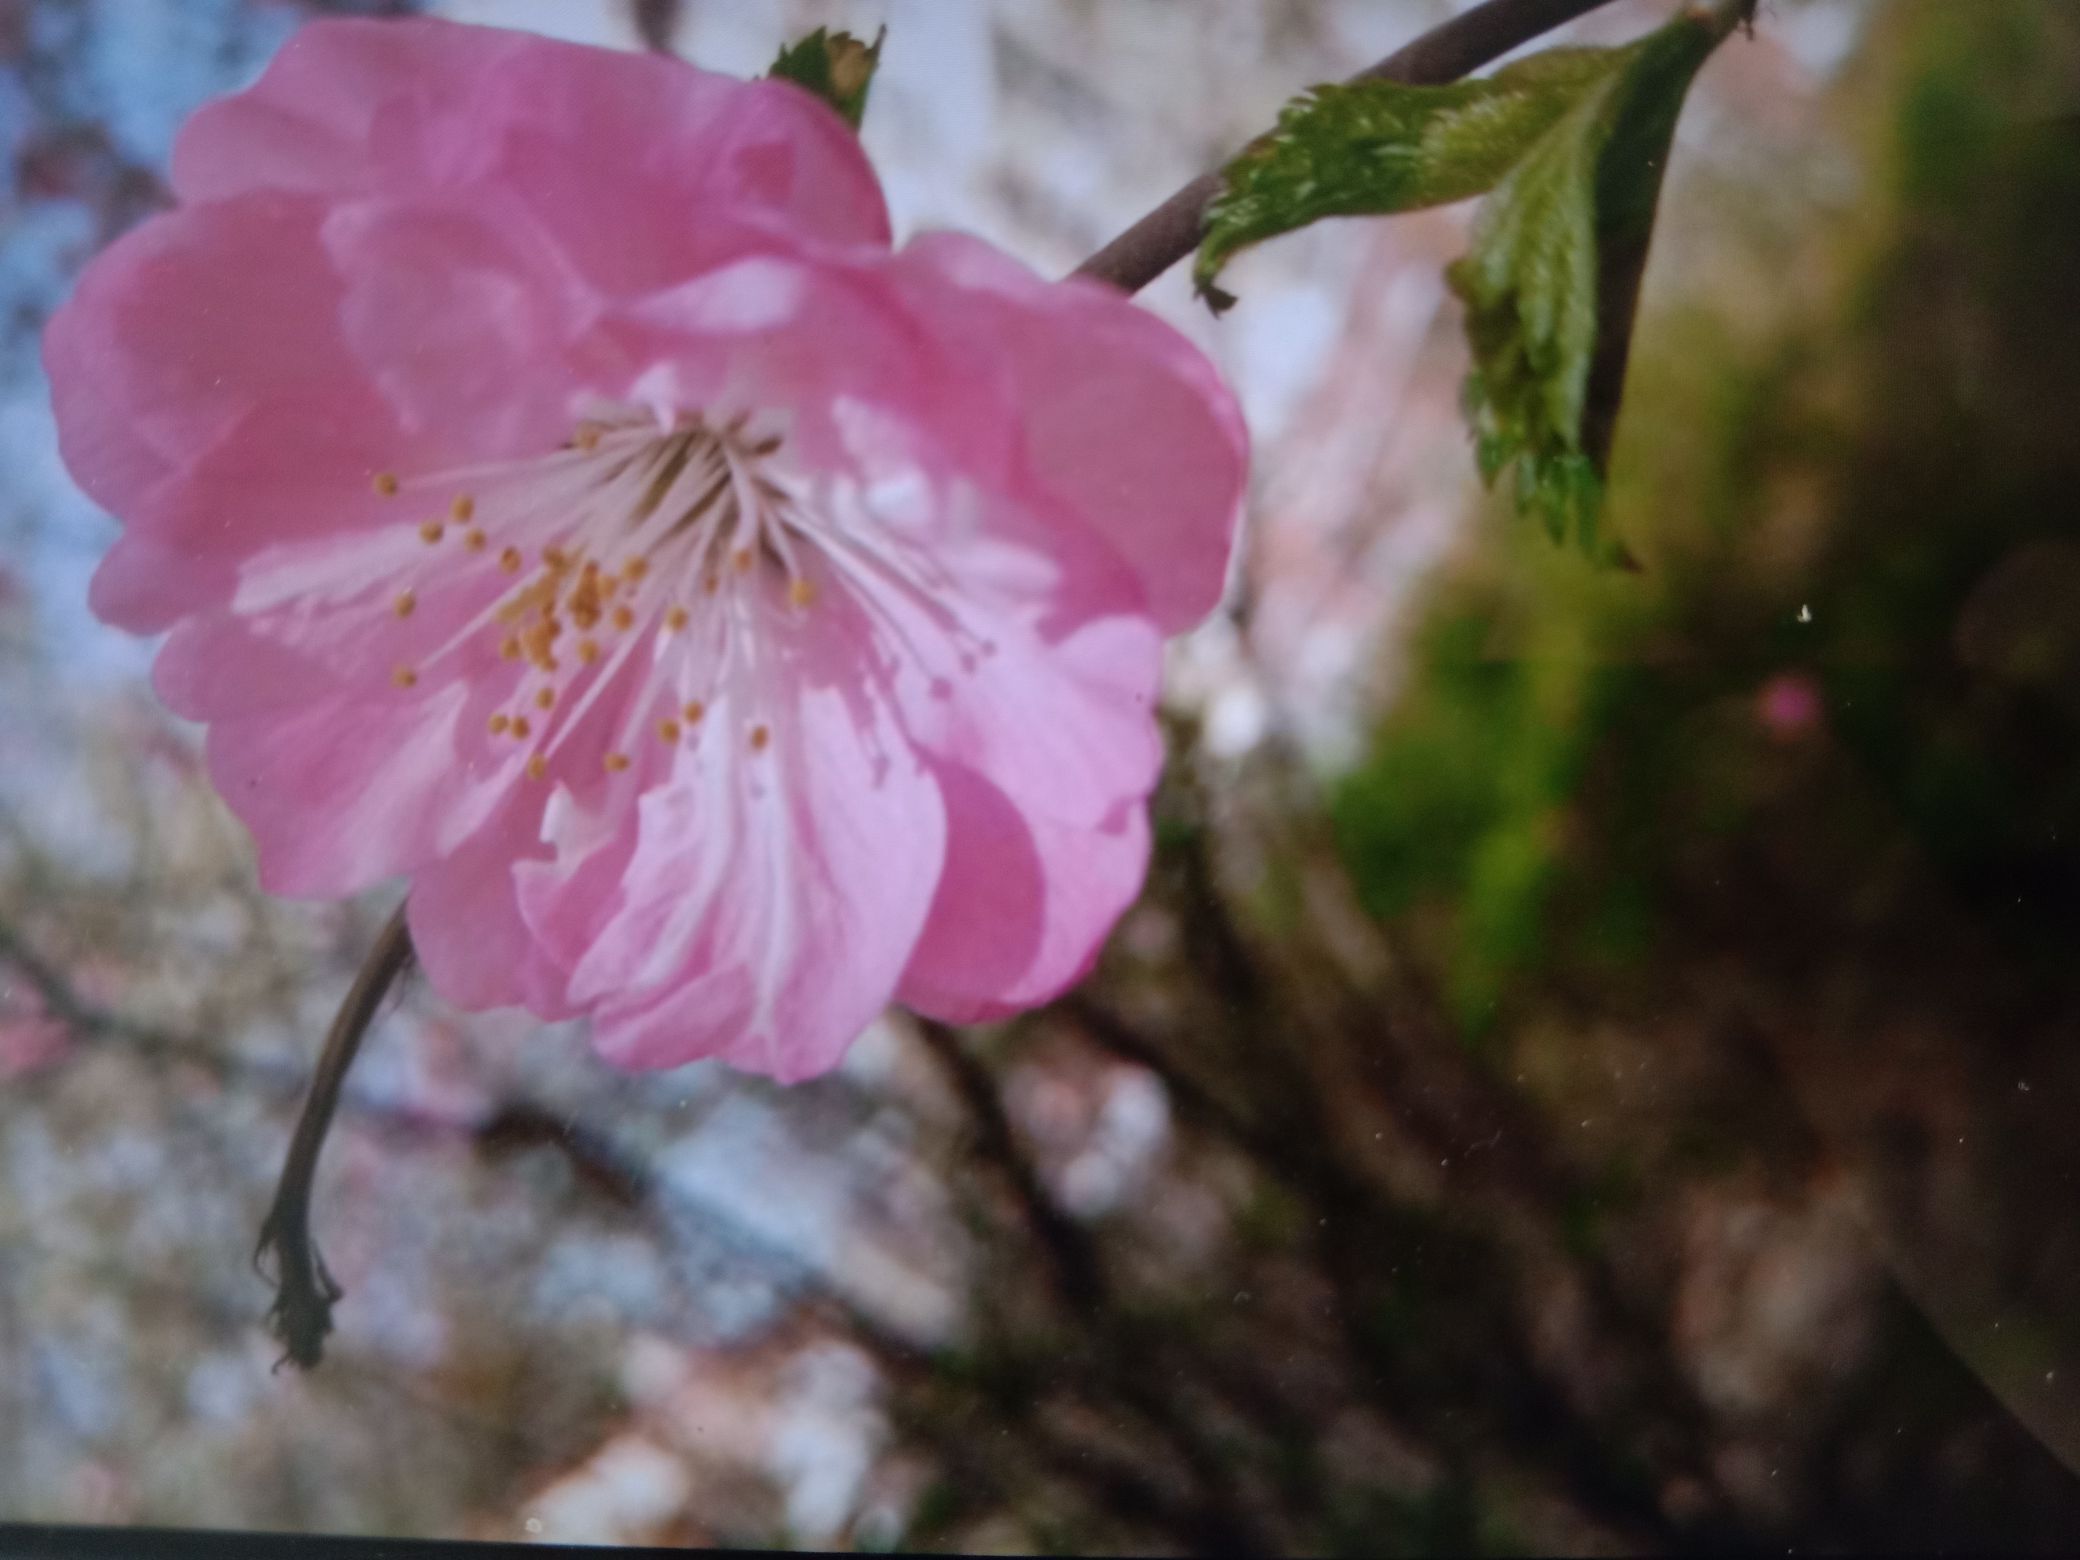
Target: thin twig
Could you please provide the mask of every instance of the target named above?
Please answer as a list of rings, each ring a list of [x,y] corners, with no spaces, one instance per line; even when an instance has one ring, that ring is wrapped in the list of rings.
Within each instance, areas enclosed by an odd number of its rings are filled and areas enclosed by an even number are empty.
[[[75,1034],[99,1034],[122,1040],[154,1058],[182,1062],[199,1067],[221,1077],[245,1065],[212,1050],[196,1038],[90,1006],[58,967],[43,957],[15,927],[0,921],[0,963],[12,967],[34,989],[46,1013]]]
[[[675,53],[674,41],[683,15],[683,0],[630,0],[631,19],[638,35],[646,48],[653,52],[670,55]]]
[[[998,1168],[1034,1238],[1045,1254],[1058,1296],[1073,1311],[1086,1311],[1101,1303],[1104,1287],[1096,1254],[1084,1231],[1055,1203],[1017,1141],[991,1074],[966,1048],[959,1033],[944,1024],[920,1017],[916,1020],[919,1033],[974,1121],[983,1155]]]
[[[413,957],[404,904],[400,904],[379,936],[347,994],[327,1036],[305,1104],[293,1135],[273,1202],[262,1224],[255,1254],[256,1265],[273,1249],[277,1298],[270,1312],[270,1325],[287,1351],[285,1358],[308,1370],[322,1359],[323,1340],[331,1329],[331,1309],[343,1292],[326,1267],[310,1234],[310,1203],[317,1161],[339,1101],[342,1086],[363,1038],[390,988],[409,966]]]
[[[1529,41],[1609,2],[1605,0],[1489,0],[1431,30],[1350,79],[1385,80],[1410,85],[1439,85],[1457,80]],[[1077,267],[1076,275],[1107,281],[1129,293],[1138,291],[1197,248],[1206,208],[1224,189],[1224,177],[1218,170],[1192,180]]]

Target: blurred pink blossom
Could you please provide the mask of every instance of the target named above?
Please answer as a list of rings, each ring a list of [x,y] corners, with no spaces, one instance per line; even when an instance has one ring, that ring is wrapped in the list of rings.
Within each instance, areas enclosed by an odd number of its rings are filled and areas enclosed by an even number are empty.
[[[1824,712],[1822,693],[1814,679],[1805,673],[1789,672],[1774,676],[1756,694],[1756,718],[1765,731],[1777,739],[1788,740],[1805,735],[1819,724]]]
[[[0,964],[0,1082],[11,1081],[60,1061],[71,1046],[70,1027],[50,1015],[39,993]]]
[[[0,1014],[0,1082],[10,1081],[40,1070],[62,1059],[70,1043],[69,1032],[62,1023],[39,1014],[18,1017]]]
[[[413,936],[436,987],[460,1005],[591,1016],[597,1049],[632,1068],[712,1057],[788,1080],[826,1070],[889,998],[961,1022],[1037,1004],[1079,977],[1143,878],[1160,745],[1154,719],[1161,639],[1211,609],[1226,571],[1247,457],[1238,411],[1211,367],[1175,332],[1095,283],[1046,283],[977,240],[935,233],[892,250],[879,186],[844,122],[791,84],[723,79],[680,63],[449,23],[320,21],[299,31],[253,88],[200,110],[174,148],[175,211],[143,224],[92,264],[44,343],[67,465],[127,527],[94,580],[96,612],[134,633],[170,632],[154,682],[174,711],[207,724],[210,774],[255,836],[268,889],[328,898],[408,875]]]

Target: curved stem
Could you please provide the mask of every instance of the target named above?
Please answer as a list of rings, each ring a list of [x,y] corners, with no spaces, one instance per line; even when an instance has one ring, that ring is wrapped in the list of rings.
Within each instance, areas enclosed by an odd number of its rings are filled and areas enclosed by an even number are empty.
[[[308,1370],[322,1359],[324,1337],[331,1331],[331,1309],[343,1292],[323,1262],[310,1233],[310,1203],[317,1162],[336,1110],[347,1073],[386,994],[410,965],[413,956],[404,903],[400,903],[376,940],[333,1020],[291,1142],[273,1202],[262,1224],[254,1257],[256,1265],[273,1249],[277,1295],[268,1319],[289,1360]]]

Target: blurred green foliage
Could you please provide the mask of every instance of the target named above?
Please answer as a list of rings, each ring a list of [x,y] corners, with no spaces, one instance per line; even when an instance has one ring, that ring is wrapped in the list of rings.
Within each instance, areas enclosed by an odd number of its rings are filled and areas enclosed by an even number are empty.
[[[1414,643],[1406,685],[1332,803],[1340,851],[1370,911],[1404,926],[1438,973],[1463,1033],[1476,1038],[1544,979],[1640,978],[1681,934],[1683,888],[1703,864],[1729,860],[1765,807],[1797,810],[1803,829],[1867,867],[1890,841],[1916,852],[2002,934],[2060,961],[2080,924],[2080,558],[2080,388],[2080,131],[2052,114],[2076,19],[2044,6],[1936,4],[1894,7],[1898,27],[1865,65],[1864,98],[1890,105],[1879,129],[1889,184],[1824,240],[1837,277],[1820,306],[1791,309],[1763,343],[1723,300],[1679,298],[1645,319],[1612,496],[1615,527],[1645,562],[1641,573],[1605,574],[1513,526],[1492,526],[1436,597]],[[1815,744],[1836,744],[1870,788],[1842,798],[1806,781]]]

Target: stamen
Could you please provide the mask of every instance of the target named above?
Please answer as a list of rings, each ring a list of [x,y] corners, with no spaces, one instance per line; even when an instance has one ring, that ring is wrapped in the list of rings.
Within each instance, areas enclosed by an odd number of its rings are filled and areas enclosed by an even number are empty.
[[[372,481],[372,489],[378,496],[386,498],[395,496],[399,489],[399,479],[393,472],[382,471],[374,474]]]
[[[562,744],[589,724],[593,705],[625,711],[635,733],[599,759],[609,776],[640,767],[642,711],[661,687],[684,701],[652,710],[650,729],[668,751],[695,739],[708,707],[685,689],[726,688],[728,733],[754,755],[773,750],[776,729],[765,720],[738,722],[736,691],[743,667],[765,661],[766,604],[780,600],[798,612],[814,606],[832,577],[902,594],[928,612],[938,591],[904,547],[871,534],[871,512],[839,491],[828,508],[767,459],[781,448],[778,438],[745,439],[744,420],[711,422],[689,412],[666,428],[632,407],[578,423],[565,447],[537,458],[411,476],[412,492],[449,495],[439,511],[414,524],[429,546],[453,531],[463,551],[485,554],[512,583],[502,585],[458,567],[457,584],[473,581],[486,593],[446,645],[423,652],[429,679],[450,655],[496,651],[524,674],[504,708],[483,717],[490,735],[519,742],[529,778],[545,779]],[[418,613],[417,587],[432,587],[438,565],[431,559],[391,585],[391,610],[401,619]],[[880,603],[866,601],[882,632],[902,630]],[[376,490],[386,496],[405,487],[390,473],[375,473]],[[418,685],[419,667],[398,666],[393,677],[401,688]],[[564,680],[558,651],[584,670]]]

